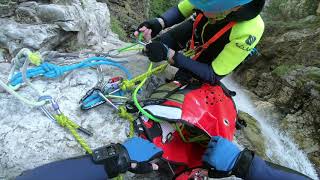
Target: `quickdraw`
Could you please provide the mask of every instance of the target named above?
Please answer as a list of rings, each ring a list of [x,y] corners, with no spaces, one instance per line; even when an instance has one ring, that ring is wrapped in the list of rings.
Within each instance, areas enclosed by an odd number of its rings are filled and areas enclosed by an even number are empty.
[[[106,84],[100,85],[103,83],[98,83],[95,87],[88,91],[84,97],[80,100],[80,108],[83,110],[88,110],[105,103],[106,101],[98,94],[101,93],[105,96],[105,97],[110,98],[117,100],[126,100],[129,98],[125,97],[124,98],[124,93],[123,91],[119,91],[115,93],[111,94],[110,93],[115,90],[121,88],[119,87],[123,80],[123,78],[118,76],[119,77],[110,78]]]
[[[161,72],[166,68],[168,64],[164,64],[152,69],[148,70],[147,72],[136,77],[132,79],[130,79],[124,80],[123,78],[119,77],[115,77],[110,79],[106,84],[101,87],[97,85],[92,89],[88,91],[84,97],[80,100],[80,106],[82,110],[88,110],[100,105],[106,102],[100,95],[99,97],[99,93],[101,93],[106,97],[113,99],[112,102],[116,103],[120,101],[122,103],[124,102],[120,100],[124,100],[128,98],[123,96],[127,93],[125,92],[130,92],[145,79],[153,75],[157,74]],[[132,94],[134,98],[139,91],[138,89],[137,92]]]
[[[93,134],[88,130],[80,126],[72,121],[66,116],[62,113],[57,102],[50,96],[42,96],[38,99],[41,100],[45,100],[50,102],[52,108],[55,113],[56,114],[52,114],[45,106],[46,105],[40,106],[40,110],[50,119],[58,123],[60,126],[65,127],[69,130],[74,137],[79,143],[87,153],[92,154],[92,151],[89,146],[83,138],[78,134],[76,130],[78,130],[85,134],[89,136],[93,136]]]

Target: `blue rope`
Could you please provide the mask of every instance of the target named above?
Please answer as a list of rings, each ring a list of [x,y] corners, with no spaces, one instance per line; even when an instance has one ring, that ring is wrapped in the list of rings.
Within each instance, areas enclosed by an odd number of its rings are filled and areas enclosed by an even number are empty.
[[[113,60],[102,57],[91,57],[77,64],[62,66],[60,66],[45,62],[40,65],[40,66],[27,70],[27,78],[33,78],[39,76],[43,76],[47,78],[56,78],[61,76],[65,73],[76,69],[84,68],[93,67],[101,65],[108,65],[116,67],[120,69],[125,73],[128,78],[129,79],[133,78],[132,77],[129,71],[123,66],[119,63]],[[23,81],[21,72],[20,72],[16,74],[15,74],[10,81],[11,86],[15,86],[22,83]]]

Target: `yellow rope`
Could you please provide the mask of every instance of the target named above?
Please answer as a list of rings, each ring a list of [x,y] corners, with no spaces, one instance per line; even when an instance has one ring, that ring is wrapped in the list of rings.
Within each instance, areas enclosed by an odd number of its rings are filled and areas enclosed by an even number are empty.
[[[125,80],[123,81],[121,86],[121,90],[125,91],[129,91],[134,89],[135,86],[146,78],[151,77],[149,76],[154,75],[160,73],[165,70],[168,65],[168,63],[164,63],[166,64],[162,64],[151,70],[148,70],[147,72],[140,75],[130,80]]]
[[[130,124],[130,129],[129,136],[130,138],[134,136],[134,124],[133,126],[134,116],[132,114],[128,113],[125,106],[120,106],[118,107],[119,111],[119,115],[120,117],[128,120]],[[116,180],[123,180],[123,176],[121,175],[120,175],[115,178],[113,179]]]
[[[92,154],[92,151],[88,145],[85,141],[85,140],[81,138],[81,136],[77,133],[76,129],[80,128],[79,127],[79,125],[78,125],[72,121],[67,117],[63,114],[59,114],[61,115],[55,115],[54,117],[59,124],[60,125],[63,127],[64,127],[68,128],[71,133],[74,137],[85,150],[87,153]]]
[[[118,107],[119,109],[119,116],[122,118],[127,119],[130,123],[130,128],[129,137],[133,137],[134,135],[134,126],[133,124],[134,120],[134,116],[132,114],[128,113],[125,107],[124,106],[120,106]]]
[[[39,52],[29,52],[28,54],[28,58],[32,64],[37,65],[35,66],[39,66],[42,62],[42,58]]]
[[[121,175],[118,176],[112,179],[117,180],[123,180],[123,176]]]

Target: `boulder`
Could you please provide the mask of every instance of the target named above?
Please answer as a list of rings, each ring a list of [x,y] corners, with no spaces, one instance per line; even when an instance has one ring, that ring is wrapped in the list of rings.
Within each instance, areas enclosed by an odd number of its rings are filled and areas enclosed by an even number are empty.
[[[15,55],[20,49],[24,48],[29,48],[33,50],[46,50],[53,49],[70,36],[70,34],[64,31],[62,31],[60,27],[56,25],[50,24],[37,25],[19,24],[12,20],[8,19],[0,19],[0,23],[5,25],[0,27],[0,48],[7,49],[11,55]]]
[[[239,111],[238,116],[239,119],[243,120],[247,123],[247,127],[244,128],[238,131],[237,130],[236,138],[238,142],[239,142],[245,147],[255,152],[260,156],[266,159],[269,159],[266,154],[265,138],[264,137],[262,133],[260,125],[258,121],[250,115],[249,114],[242,111]]]

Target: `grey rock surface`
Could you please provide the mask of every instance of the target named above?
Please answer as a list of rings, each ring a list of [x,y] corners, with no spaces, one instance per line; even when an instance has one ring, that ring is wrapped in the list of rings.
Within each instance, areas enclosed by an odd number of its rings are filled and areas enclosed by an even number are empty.
[[[268,0],[267,2],[267,6],[266,8],[267,14],[271,14],[273,15],[268,17],[273,18],[278,18],[286,20],[293,19],[298,19],[303,18],[310,15],[314,15],[317,13],[318,3],[319,5],[319,0]]]
[[[50,162],[84,154],[84,150],[79,145],[68,131],[46,117],[39,109],[29,107],[7,93],[0,93],[0,106],[2,107],[0,111],[0,147],[0,177],[9,178],[10,179],[18,175],[23,171]],[[95,85],[97,79],[95,70],[89,69],[75,71],[60,79],[50,80],[42,78],[38,78],[32,81],[35,86],[44,94],[53,96],[59,104],[64,114],[77,123],[93,132],[94,136],[90,137],[80,134],[88,143],[92,149],[106,145],[112,142],[120,142],[126,139],[128,131],[128,121],[119,118],[112,108],[107,105],[101,106],[90,111],[81,111],[78,103],[82,96],[91,88]],[[144,72],[147,68],[146,58],[139,56],[133,56],[131,61],[126,66],[136,75]],[[121,75],[121,72],[112,67],[103,67],[103,74],[106,78]],[[29,98],[34,98],[38,96],[30,87],[23,87],[18,92],[22,95]],[[1,73],[0,78],[5,79],[11,64],[5,63],[0,64]]]
[[[266,154],[266,141],[264,136],[262,132],[260,123],[253,117],[251,116],[247,113],[240,111],[239,110],[238,118],[245,121],[247,125],[247,127],[243,128],[243,129],[239,131],[238,130],[236,135],[237,141],[241,143],[241,145],[252,150],[258,154],[259,156],[265,158],[263,159],[268,159],[268,158]]]
[[[66,39],[70,36],[70,34],[62,30],[59,26],[51,24],[34,25],[22,24],[16,23],[15,21],[8,19],[0,19],[0,25],[1,23],[0,32],[0,47],[8,50],[11,55],[15,54],[24,47],[29,48],[33,50],[49,50],[57,46]]]
[[[108,8],[106,4],[97,2],[94,0],[86,0],[84,5],[78,1],[64,1],[70,3],[62,3],[69,5],[53,4],[45,4],[32,1],[25,2],[18,4],[15,13],[14,20],[10,19],[0,19],[0,48],[8,49],[11,55],[15,55],[16,51],[24,47],[30,48],[34,50],[49,50],[55,48],[66,40],[72,37],[77,40],[71,46],[92,46],[103,42],[103,39],[107,37],[110,33],[110,16]]]

